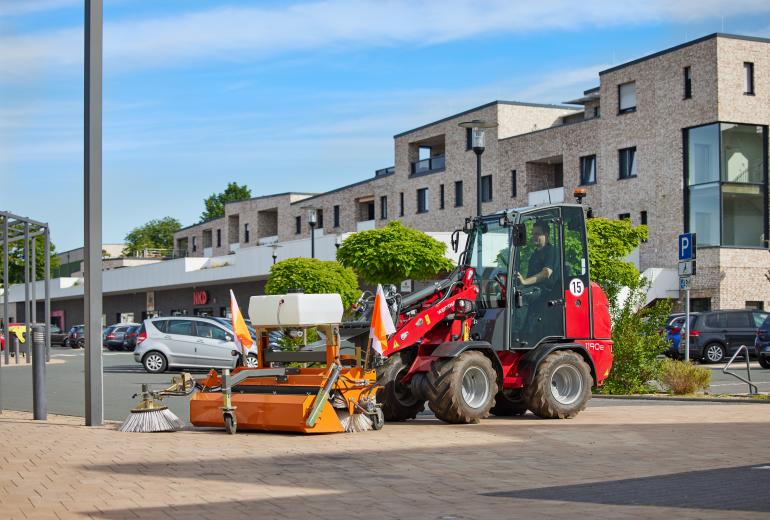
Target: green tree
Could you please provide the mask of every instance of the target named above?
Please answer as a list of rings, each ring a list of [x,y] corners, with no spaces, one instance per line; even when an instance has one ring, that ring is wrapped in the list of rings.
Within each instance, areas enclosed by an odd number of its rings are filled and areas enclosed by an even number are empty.
[[[611,220],[603,218],[594,218],[587,221],[589,252],[589,265],[592,280],[596,282],[604,289],[611,305],[614,305],[621,287],[637,288],[642,281],[639,272],[633,264],[624,259],[648,237],[648,228],[644,225],[633,227],[629,220]]]
[[[12,242],[9,252],[9,272],[10,284],[24,283],[24,251],[23,240]],[[38,236],[35,241],[35,259],[36,279],[40,280],[44,279],[45,273],[45,250],[44,241],[42,236]],[[55,248],[52,242],[49,249],[51,257],[50,260],[50,266],[51,276],[53,276],[55,271],[59,266],[59,259],[55,254]],[[2,262],[0,259],[0,280],[5,280]],[[2,246],[0,246],[0,258],[2,258]]]
[[[170,217],[166,217],[162,219],[155,219],[150,221],[144,225],[136,228],[127,234],[125,238],[126,246],[123,251],[123,255],[129,256],[138,254],[147,249],[173,249],[173,234],[181,228],[181,224],[177,219]]]
[[[344,267],[336,261],[322,261],[317,259],[301,258],[289,258],[273,265],[265,289],[265,294],[284,294],[293,289],[301,289],[308,294],[337,293],[341,296],[344,308],[349,308],[360,295],[360,291],[355,273],[351,269]]]
[[[452,269],[452,262],[445,257],[446,245],[420,231],[406,227],[398,221],[392,221],[386,227],[356,233],[347,238],[338,249],[337,258],[341,264],[352,269],[368,283],[395,284],[410,278],[420,280],[430,279],[441,273]]]
[[[205,211],[200,215],[201,222],[224,216],[224,207],[226,203],[231,202],[246,200],[252,197],[251,190],[245,185],[241,186],[234,182],[230,182],[222,193],[215,193],[204,199]]]

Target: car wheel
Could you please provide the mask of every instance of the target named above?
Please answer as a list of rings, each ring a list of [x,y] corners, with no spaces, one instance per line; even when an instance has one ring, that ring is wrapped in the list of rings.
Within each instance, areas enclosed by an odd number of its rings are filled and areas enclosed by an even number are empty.
[[[85,339],[83,338],[81,338],[77,340],[77,341],[74,348],[76,348],[81,349],[85,347]]]
[[[768,359],[768,357],[760,355],[758,358],[759,365],[764,369],[770,369],[770,359]]]
[[[256,355],[252,354],[248,354],[246,357],[244,365],[247,368],[257,368],[259,367],[258,358]]]
[[[704,361],[708,363],[717,363],[722,362],[725,356],[725,349],[721,344],[717,343],[709,343],[704,347],[703,356]]]
[[[148,373],[162,373],[166,371],[168,365],[166,357],[162,353],[155,351],[151,351],[144,356],[143,361],[143,366]]]

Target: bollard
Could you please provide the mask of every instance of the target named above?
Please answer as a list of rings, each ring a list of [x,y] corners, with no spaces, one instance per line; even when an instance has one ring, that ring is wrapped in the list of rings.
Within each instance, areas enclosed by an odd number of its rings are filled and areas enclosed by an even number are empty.
[[[18,337],[14,334],[12,337],[13,340],[14,354],[16,364],[19,364],[20,350],[19,341]]]
[[[47,420],[47,404],[45,388],[45,350],[46,346],[45,335],[45,327],[40,324],[34,324],[32,330],[32,340],[31,344],[32,362],[33,390],[33,416],[34,420]]]

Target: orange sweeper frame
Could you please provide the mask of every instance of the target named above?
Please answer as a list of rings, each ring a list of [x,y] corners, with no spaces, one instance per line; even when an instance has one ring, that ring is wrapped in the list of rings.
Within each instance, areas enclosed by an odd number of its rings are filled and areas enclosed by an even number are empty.
[[[338,326],[326,324],[317,327],[326,335],[326,351],[293,351],[275,352],[268,349],[268,332],[272,327],[256,327],[257,341],[258,368],[237,367],[232,372],[226,368],[221,375],[212,369],[207,377],[196,381],[200,391],[193,394],[190,403],[190,421],[195,427],[224,427],[228,433],[235,433],[236,429],[281,431],[305,433],[331,433],[358,430],[354,425],[362,420],[378,431],[384,424],[382,412],[376,401],[377,384],[375,370],[362,366],[360,348],[351,356],[340,355],[339,334]],[[273,367],[272,364],[305,363],[305,368]]]

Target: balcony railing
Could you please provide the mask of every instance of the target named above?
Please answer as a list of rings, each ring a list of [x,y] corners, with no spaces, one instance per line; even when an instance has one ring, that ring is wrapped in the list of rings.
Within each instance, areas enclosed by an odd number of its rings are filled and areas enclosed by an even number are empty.
[[[411,171],[412,175],[415,175],[445,170],[445,155],[437,155],[432,157],[411,163]]]
[[[376,170],[375,173],[375,177],[377,177],[387,175],[394,173],[395,173],[395,165],[390,167]]]

